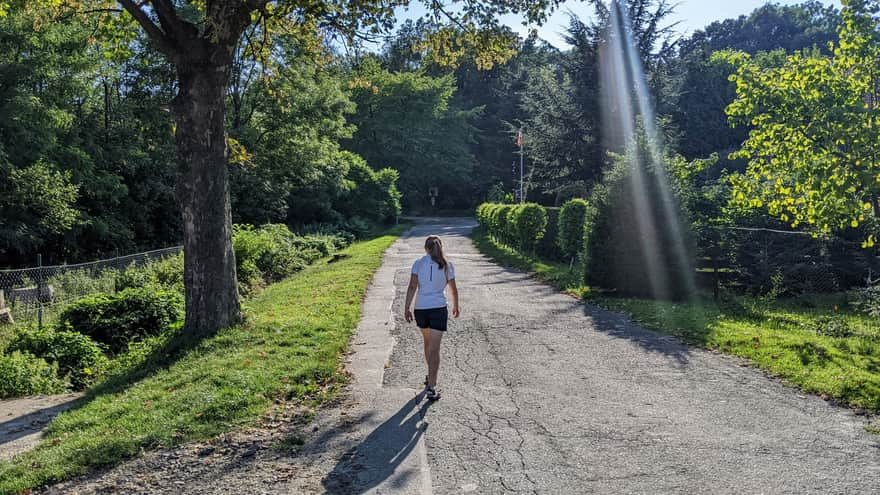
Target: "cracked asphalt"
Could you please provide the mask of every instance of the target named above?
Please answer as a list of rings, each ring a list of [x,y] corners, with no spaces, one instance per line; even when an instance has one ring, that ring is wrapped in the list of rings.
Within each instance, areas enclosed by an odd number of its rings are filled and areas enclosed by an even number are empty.
[[[395,245],[394,262],[394,348],[382,381],[385,389],[416,389],[425,375],[420,333],[401,318],[410,265],[421,253],[425,235],[440,234],[449,257],[455,265],[461,295],[462,317],[452,322],[442,345],[439,385],[444,397],[422,413],[431,490],[435,493],[798,493],[880,493],[880,437],[866,432],[863,417],[786,386],[737,359],[687,347],[675,339],[644,330],[620,316],[584,304],[535,281],[523,273],[499,267],[480,254],[466,236],[474,221],[461,219],[421,224]]]

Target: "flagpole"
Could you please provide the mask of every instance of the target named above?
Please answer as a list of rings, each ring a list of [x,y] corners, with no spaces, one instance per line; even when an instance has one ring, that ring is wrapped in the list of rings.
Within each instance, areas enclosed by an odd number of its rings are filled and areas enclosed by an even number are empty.
[[[519,130],[519,139],[518,139],[520,147],[520,204],[524,203],[524,199],[523,192],[524,194],[523,185],[524,176],[523,167],[523,136],[522,127]]]

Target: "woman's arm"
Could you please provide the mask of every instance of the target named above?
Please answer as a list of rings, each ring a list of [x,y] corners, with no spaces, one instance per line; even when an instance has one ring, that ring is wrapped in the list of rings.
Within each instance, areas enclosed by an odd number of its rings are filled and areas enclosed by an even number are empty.
[[[406,298],[405,303],[405,321],[410,322],[414,319],[410,308],[412,304],[413,299],[415,295],[419,284],[418,279],[418,275],[413,273],[410,280],[407,290]]]
[[[453,303],[453,317],[458,318],[460,314],[459,301],[459,295],[455,279],[450,279],[448,283],[452,295]]]

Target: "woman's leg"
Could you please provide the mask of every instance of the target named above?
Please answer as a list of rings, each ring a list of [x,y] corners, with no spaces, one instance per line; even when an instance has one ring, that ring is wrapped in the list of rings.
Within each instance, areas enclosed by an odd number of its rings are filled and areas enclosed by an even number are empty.
[[[429,345],[431,333],[431,328],[420,328],[423,337],[423,341],[424,353],[426,365],[430,366],[429,359]]]
[[[440,350],[442,339],[444,332],[437,330],[429,329],[426,341],[426,358],[429,372],[428,375],[428,385],[435,388],[437,382],[437,378],[440,361]]]

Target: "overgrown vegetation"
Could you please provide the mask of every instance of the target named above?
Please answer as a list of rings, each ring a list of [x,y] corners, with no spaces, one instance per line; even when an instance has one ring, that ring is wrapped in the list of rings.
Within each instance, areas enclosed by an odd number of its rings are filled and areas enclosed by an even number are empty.
[[[246,303],[247,323],[198,342],[188,342],[176,329],[131,347],[106,379],[91,388],[76,408],[59,416],[46,431],[46,438],[37,449],[0,463],[0,493],[17,493],[118,462],[141,451],[210,437],[257,420],[275,400],[318,403],[332,396],[347,377],[339,371],[339,359],[360,316],[360,302],[386,248],[398,237],[396,233],[357,243],[346,249],[338,262],[317,264],[256,294]],[[12,359],[24,359],[16,353]]]
[[[61,307],[58,315],[44,315],[47,326],[38,330],[35,323],[5,328],[0,338],[0,355],[17,353],[4,361],[4,371],[10,378],[10,385],[0,391],[0,398],[16,397],[24,394],[45,393],[84,389],[132,360],[130,355],[155,346],[181,325],[183,318],[183,254],[139,265],[133,264],[120,273],[108,269],[95,275],[78,269],[53,277],[50,282],[71,291],[100,291]],[[241,292],[251,297],[270,284],[284,279],[321,259],[329,257],[350,244],[355,236],[349,232],[294,234],[284,225],[268,224],[258,228],[248,225],[235,225],[233,237]],[[49,373],[56,374],[51,381],[42,377]],[[374,228],[368,225],[362,234]]]

